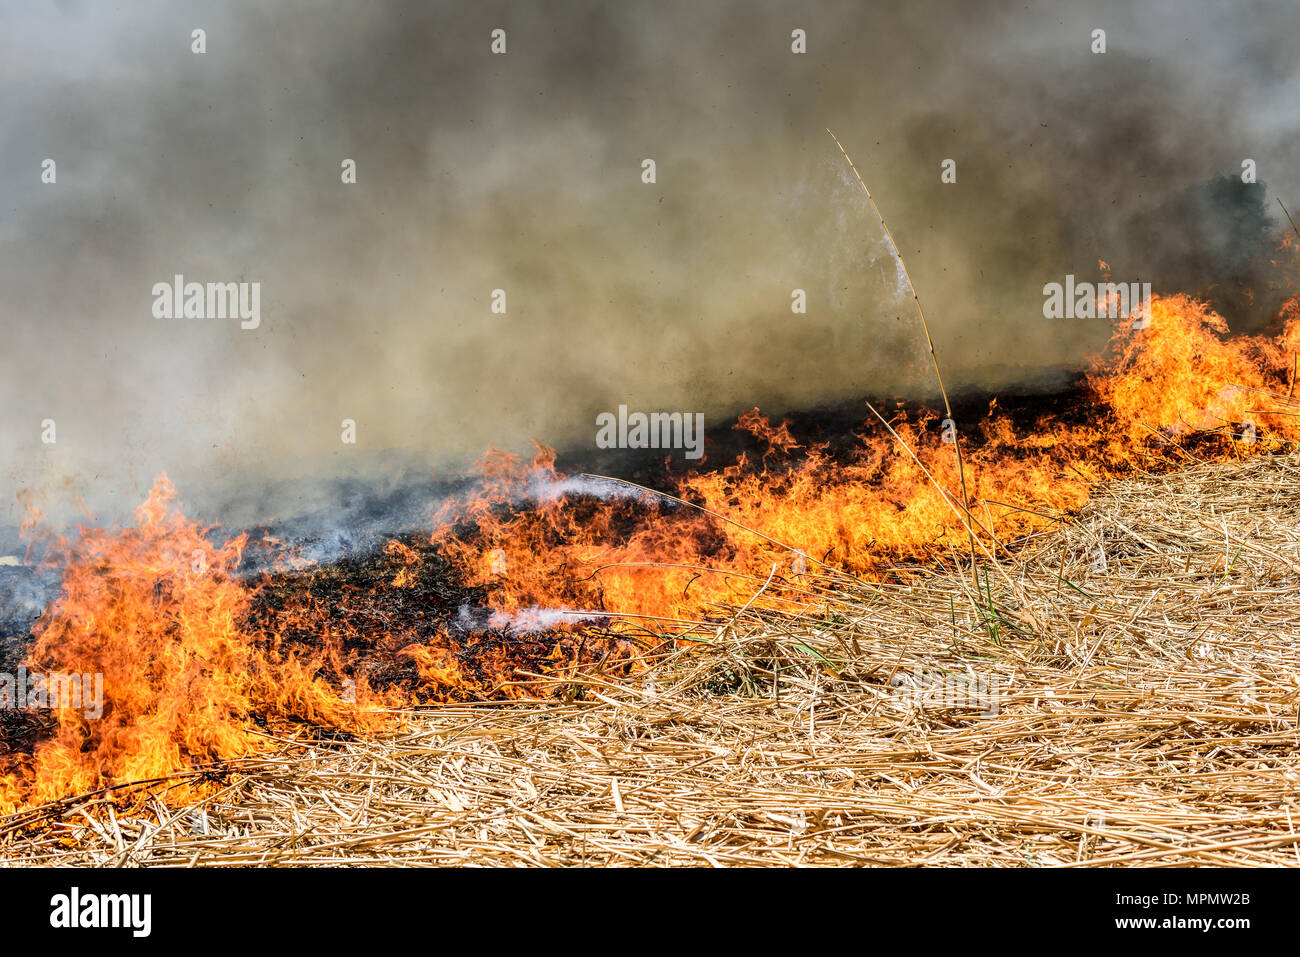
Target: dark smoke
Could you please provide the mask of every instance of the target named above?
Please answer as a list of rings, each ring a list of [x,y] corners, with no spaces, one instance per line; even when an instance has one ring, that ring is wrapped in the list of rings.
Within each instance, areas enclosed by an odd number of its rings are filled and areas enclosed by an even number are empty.
[[[29,486],[51,501],[78,490],[97,517],[133,506],[162,469],[201,514],[231,522],[336,509],[340,489],[316,477],[419,477],[431,463],[453,472],[491,443],[524,450],[532,437],[563,446],[591,445],[596,413],[617,408],[704,411],[712,423],[754,405],[777,411],[887,392],[929,395],[934,386],[913,313],[878,225],[824,128],[836,130],[888,216],[928,312],[951,385],[993,388],[1062,378],[1106,342],[1105,326],[1043,320],[1041,286],[1070,272],[1093,279],[1103,258],[1117,279],[1149,279],[1158,291],[1217,289],[1234,325],[1258,324],[1277,299],[1227,293],[1258,282],[1280,225],[1272,194],[1299,200],[1299,9],[1293,3],[767,3],[155,2],[116,7],[68,1],[7,6],[0,14],[0,271],[6,339],[0,381],[8,525],[21,515],[13,492]],[[152,318],[150,287],[179,273],[201,281],[261,281],[262,326]],[[1240,162],[1250,157],[1267,187],[1240,183]],[[489,293],[500,286],[509,295],[506,317],[489,313]],[[489,54],[489,32],[507,29],[508,54]],[[790,314],[793,288],[808,290],[809,314]],[[43,158],[58,161],[58,185],[38,181]],[[41,420],[57,421],[58,445],[40,444]],[[340,443],[342,419],[357,420],[358,445]],[[342,159],[357,160],[358,184],[340,184]],[[639,182],[644,157],[658,161],[658,183]],[[944,158],[957,160],[957,185],[939,183]],[[207,30],[207,54],[189,52],[193,28]],[[807,30],[808,53],[790,53],[792,29]],[[1092,29],[1106,29],[1108,53],[1090,53]]]

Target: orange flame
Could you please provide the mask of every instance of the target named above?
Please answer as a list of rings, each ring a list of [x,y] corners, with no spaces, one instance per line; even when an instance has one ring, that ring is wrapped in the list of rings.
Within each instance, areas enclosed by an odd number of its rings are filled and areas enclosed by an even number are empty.
[[[203,528],[180,515],[171,483],[162,475],[136,513],[137,528],[85,530],[71,543],[61,543],[66,564],[61,593],[37,622],[29,668],[45,675],[102,676],[103,712],[87,718],[86,708],[57,708],[55,734],[15,761],[5,793],[40,802],[125,781],[151,779],[194,764],[233,758],[251,751],[258,741],[250,720],[255,713],[336,725],[364,723],[364,717],[314,675],[320,664],[281,651],[274,642],[253,645],[239,627],[249,600],[248,590],[230,576],[245,544],[244,537],[214,547]]]
[[[979,424],[956,423],[966,454],[970,517],[962,511],[949,427],[934,416],[891,410],[892,436],[870,418],[850,451],[798,443],[787,424],[775,424],[755,409],[736,425],[760,441],[763,450],[718,470],[684,475],[668,498],[627,486],[575,479],[556,473],[554,452],[540,446],[530,463],[493,449],[484,457],[478,491],[443,507],[430,543],[465,585],[482,587],[502,617],[491,626],[519,636],[467,652],[442,633],[416,627],[422,611],[370,629],[332,619],[330,602],[305,591],[276,606],[270,621],[249,617],[255,590],[233,576],[246,539],[213,546],[207,529],[181,516],[167,478],[160,477],[130,528],[86,531],[64,546],[63,592],[38,621],[30,663],[34,671],[103,675],[105,710],[97,720],[67,708],[54,710],[55,732],[0,767],[0,807],[18,806],[248,754],[261,745],[254,721],[364,728],[376,725],[374,705],[457,696],[526,694],[512,679],[525,644],[534,649],[530,665],[559,671],[595,661],[578,625],[555,627],[569,610],[674,628],[755,598],[789,608],[801,601],[809,569],[821,562],[855,575],[884,575],[897,563],[931,563],[964,553],[967,520],[985,550],[1043,527],[1046,512],[1082,506],[1092,482],[1137,466],[1148,469],[1177,461],[1173,452],[1195,441],[1199,456],[1255,454],[1299,440],[1293,379],[1300,342],[1300,299],[1287,303],[1279,336],[1226,338],[1226,323],[1202,303],[1183,296],[1155,298],[1148,329],[1118,328],[1110,360],[1097,360],[1078,397],[1084,407],[1040,416],[1028,431],[994,404]],[[378,610],[412,600],[430,568],[426,551],[395,540],[382,553],[388,569],[361,598]],[[418,677],[416,686],[381,694],[372,689],[354,660],[358,645],[384,652]],[[625,661],[632,646],[613,642],[598,652]],[[293,651],[290,633],[315,636],[307,651]],[[1238,441],[1245,422],[1254,430],[1254,443]]]
[[[774,425],[755,409],[737,423],[767,446],[759,460],[742,459],[718,471],[690,475],[679,481],[677,496],[732,521],[722,522],[700,510],[641,498],[544,497],[519,507],[538,486],[559,485],[552,452],[544,449],[528,464],[494,451],[483,461],[483,491],[446,509],[434,540],[468,581],[485,586],[502,608],[561,604],[673,619],[697,617],[713,605],[743,602],[776,568],[782,582],[811,558],[859,575],[877,574],[895,562],[926,562],[965,546],[966,533],[959,501],[956,457],[937,416],[898,414],[891,423],[897,440],[870,418],[847,460],[822,446],[800,448],[785,424]],[[1096,362],[1086,381],[1086,409],[1076,416],[1043,416],[1026,432],[993,406],[976,430],[962,425],[974,530],[986,547],[1040,529],[1044,510],[1070,510],[1084,504],[1091,483],[1134,466],[1171,462],[1169,440],[1199,430],[1218,430],[1212,455],[1265,451],[1297,438],[1296,417],[1259,411],[1271,404],[1266,392],[1284,391],[1300,338],[1300,299],[1290,302],[1281,336],[1225,338],[1225,321],[1193,298],[1154,297],[1149,327],[1134,331],[1126,321],[1116,330],[1113,359]],[[509,575],[486,575],[488,553],[508,556]],[[1258,428],[1258,441],[1247,447],[1230,438],[1246,421]]]

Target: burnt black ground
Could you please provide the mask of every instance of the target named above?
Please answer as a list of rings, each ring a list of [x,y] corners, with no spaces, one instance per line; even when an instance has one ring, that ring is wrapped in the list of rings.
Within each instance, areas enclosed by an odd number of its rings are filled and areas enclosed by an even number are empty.
[[[437,632],[461,636],[466,659],[507,637],[484,629],[463,627],[464,608],[471,622],[483,622],[484,590],[462,586],[428,543],[427,521],[439,500],[470,485],[465,479],[446,480],[418,474],[378,486],[356,479],[334,479],[335,499],[344,503],[344,517],[302,515],[249,530],[251,539],[240,570],[251,584],[261,582],[252,613],[255,625],[269,627],[290,603],[312,602],[329,610],[330,627],[337,629],[346,650],[392,650],[383,635],[386,629],[418,642]],[[622,478],[656,489],[670,489],[688,469],[707,472],[730,465],[743,453],[757,460],[767,445],[736,425],[734,419],[706,427],[705,459],[687,464],[680,451],[568,449],[557,456],[556,469],[565,475],[586,472]],[[13,672],[31,644],[31,629],[44,606],[57,594],[58,570],[0,565],[0,671]],[[833,459],[849,460],[859,446],[858,435],[883,431],[860,399],[773,415],[773,422],[789,421],[791,433],[802,447],[822,443]],[[1066,389],[1027,388],[997,395],[998,411],[1027,434],[1060,424],[1080,423],[1096,413],[1077,379]],[[963,435],[975,435],[993,397],[987,393],[971,392],[953,396],[953,415]],[[412,588],[389,587],[397,568],[382,549],[393,538],[420,553],[418,581]],[[305,572],[266,571],[274,566],[275,549],[261,545],[265,534],[291,544],[301,555],[324,559]],[[911,417],[927,412],[941,417],[942,402],[935,398],[924,401],[888,399],[872,402],[887,417],[901,412]],[[412,665],[390,662],[378,679],[409,677]],[[289,643],[317,641],[317,637],[291,630],[284,637]]]

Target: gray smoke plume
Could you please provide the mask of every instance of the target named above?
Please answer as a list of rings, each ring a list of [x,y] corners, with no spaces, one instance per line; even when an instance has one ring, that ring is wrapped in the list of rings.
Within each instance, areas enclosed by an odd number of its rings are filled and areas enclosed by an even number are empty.
[[[132,506],[163,469],[200,514],[229,521],[337,505],[324,491],[274,484],[299,477],[422,475],[431,464],[453,473],[491,444],[524,451],[531,437],[562,446],[593,442],[595,414],[618,407],[705,412],[710,424],[756,404],[773,411],[882,393],[932,394],[932,373],[897,263],[826,126],[842,140],[887,216],[925,305],[950,385],[989,388],[1053,381],[1106,343],[1105,323],[1045,321],[1041,286],[1071,273],[1096,280],[1102,258],[1117,279],[1151,281],[1158,292],[1253,282],[1279,224],[1273,193],[1300,207],[1300,59],[1294,50],[1300,11],[1294,4],[1154,2],[665,3],[503,2],[145,2],[119,6],[70,1],[6,5],[0,13],[0,275],[6,348],[0,352],[4,525],[19,520],[18,488],[51,501],[74,489],[96,515]],[[261,323],[154,318],[151,287],[178,274],[195,281],[261,282]],[[1247,157],[1268,189],[1239,181]],[[790,312],[794,288],[807,290],[807,315]],[[342,419],[356,420],[357,444],[340,442]],[[493,29],[506,30],[507,54],[491,54]],[[40,182],[45,158],[57,161],[57,183]],[[956,160],[957,183],[940,182],[943,160]],[[356,185],[340,182],[343,160],[356,161]],[[657,183],[641,182],[643,159],[656,160]],[[206,31],[206,54],[191,53],[193,29]],[[496,288],[507,293],[506,315],[489,310]],[[792,53],[792,30],[806,31],[807,53]],[[57,443],[40,442],[45,419],[55,420]],[[1106,53],[1091,52],[1095,29],[1106,31]]]

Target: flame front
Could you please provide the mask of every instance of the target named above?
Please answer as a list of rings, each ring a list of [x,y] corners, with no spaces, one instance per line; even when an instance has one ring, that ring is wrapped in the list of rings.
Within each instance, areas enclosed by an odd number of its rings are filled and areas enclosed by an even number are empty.
[[[1289,302],[1277,337],[1227,337],[1224,320],[1195,299],[1177,296],[1154,299],[1148,329],[1118,328],[1109,359],[1097,361],[1078,395],[1083,407],[1043,415],[1027,430],[993,404],[978,426],[957,422],[965,454],[968,509],[960,499],[956,457],[937,416],[887,412],[893,435],[869,417],[852,450],[807,445],[754,409],[736,424],[762,442],[762,453],[680,478],[670,498],[622,485],[559,475],[552,452],[541,447],[531,463],[494,450],[483,461],[477,492],[448,503],[436,517],[428,552],[395,540],[383,552],[387,570],[369,594],[347,593],[378,623],[365,632],[330,618],[330,602],[306,592],[252,613],[257,588],[234,576],[246,539],[213,546],[209,531],[178,513],[170,483],[160,478],[129,529],[87,530],[63,547],[63,591],[38,622],[28,667],[48,673],[102,674],[106,706],[98,719],[67,708],[52,711],[56,725],[28,751],[7,757],[0,802],[12,808],[252,753],[265,741],[256,725],[298,722],[354,729],[376,726],[375,704],[395,705],[448,697],[517,695],[515,649],[529,646],[531,667],[578,668],[596,655],[581,635],[592,616],[610,616],[598,654],[629,659],[632,647],[616,637],[647,625],[670,633],[747,601],[792,610],[808,597],[808,573],[821,563],[857,576],[883,576],[894,566],[961,559],[971,546],[989,554],[1085,503],[1091,483],[1132,470],[1174,466],[1191,442],[1202,459],[1275,451],[1300,438],[1292,382],[1300,336],[1300,299]],[[443,628],[422,628],[424,609],[397,615],[391,608],[412,609],[433,553],[463,585],[483,589],[497,614],[483,625],[499,637],[471,654]],[[357,658],[360,645],[414,668],[419,684],[375,691]]]
[[[958,423],[965,452],[970,519],[961,507],[957,458],[936,415],[897,415],[891,422],[896,438],[870,417],[849,454],[798,445],[785,425],[775,426],[755,409],[736,424],[766,443],[764,455],[682,478],[674,494],[708,512],[649,496],[612,499],[544,493],[566,485],[545,448],[528,464],[494,452],[483,462],[484,490],[446,508],[433,538],[469,580],[487,587],[495,603],[507,608],[561,604],[671,620],[696,618],[712,606],[742,603],[777,570],[768,590],[797,589],[800,566],[823,562],[856,575],[873,576],[898,563],[927,563],[968,549],[968,520],[982,551],[1042,528],[1047,514],[1080,507],[1092,483],[1130,470],[1178,464],[1173,440],[1212,430],[1200,455],[1225,456],[1271,451],[1297,438],[1297,418],[1271,401],[1294,384],[1288,381],[1300,340],[1300,299],[1289,302],[1280,336],[1225,338],[1226,322],[1202,303],[1182,295],[1153,299],[1150,326],[1136,331],[1126,322],[1116,330],[1111,359],[1097,360],[1078,399],[1085,405],[1066,416],[1043,415],[1027,430],[992,406],[975,430]],[[488,554],[504,555],[511,573],[504,576],[488,573]],[[1258,430],[1253,444],[1233,439],[1245,422]]]

